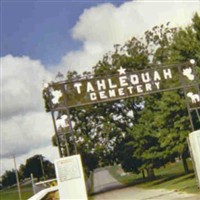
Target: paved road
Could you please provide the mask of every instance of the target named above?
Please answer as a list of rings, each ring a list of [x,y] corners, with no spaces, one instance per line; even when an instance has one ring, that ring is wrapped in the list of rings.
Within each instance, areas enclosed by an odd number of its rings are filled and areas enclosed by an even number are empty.
[[[108,170],[104,169],[100,169],[94,172],[94,194],[95,192],[94,200],[147,200],[200,200],[200,196],[192,195],[194,194],[179,193],[175,191],[171,191],[163,189],[153,189],[145,189],[134,187],[126,187],[122,184],[120,183],[109,174]]]
[[[94,193],[106,192],[107,191],[113,189],[118,189],[124,187],[124,185],[120,183],[110,175],[110,173],[104,168],[99,168],[101,169],[96,169],[94,173],[93,179],[94,181]]]

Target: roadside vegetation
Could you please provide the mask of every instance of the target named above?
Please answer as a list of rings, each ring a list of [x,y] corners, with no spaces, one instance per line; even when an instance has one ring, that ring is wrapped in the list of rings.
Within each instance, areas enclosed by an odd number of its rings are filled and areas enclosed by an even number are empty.
[[[37,178],[37,181],[45,180],[53,178],[55,178],[55,173],[54,164],[47,160],[41,155],[34,155],[34,156],[27,159],[25,164],[21,164],[18,169],[17,172],[19,176],[19,180],[21,183],[22,185],[25,180],[30,178],[32,173],[34,178]],[[5,172],[2,176],[2,188],[6,188],[12,186],[17,183],[15,171],[14,169],[10,170],[6,170]]]
[[[3,200],[15,200],[19,199],[18,190],[17,191],[17,186],[12,186],[12,187],[5,189],[1,190],[0,193],[0,199]],[[32,196],[33,194],[32,186],[30,183],[29,185],[23,186],[21,186],[21,192],[22,200],[26,200]]]
[[[137,174],[128,172],[129,173],[125,173],[119,165],[112,166],[108,167],[110,174],[120,182],[128,186],[133,186],[145,188],[150,189],[165,189],[179,191],[179,192],[196,193],[200,194],[200,190],[197,186],[195,176],[193,171],[192,162],[189,160],[187,160],[188,167],[189,169],[189,173],[185,175],[182,163],[180,162],[169,163],[164,167],[158,168],[160,169],[155,169],[155,178],[152,180],[143,177],[142,173]],[[0,191],[0,196],[2,200],[13,200],[18,199],[18,194],[16,185],[14,187]],[[22,200],[25,200],[31,197],[33,194],[31,184],[26,186],[22,186]],[[43,200],[59,199],[59,195],[57,190],[57,192],[53,192],[47,195]],[[89,196],[89,200],[93,200],[95,196]]]
[[[33,196],[33,191],[30,176],[31,178],[31,174],[33,175],[35,183],[44,180],[55,178],[55,173],[54,164],[49,161],[44,157],[41,155],[35,155],[27,159],[25,164],[21,164],[18,169],[17,172],[19,176],[19,180],[21,187],[21,192],[22,200],[26,200],[30,197]],[[1,178],[2,178],[1,183],[2,181],[2,189],[0,192],[0,199],[3,200],[14,200],[19,199],[18,193],[16,176],[15,171],[13,168],[12,170],[8,170],[3,174]]]
[[[192,193],[199,193],[200,195],[200,189],[198,189],[195,177],[193,170],[191,161],[187,160],[188,165],[189,169],[189,173],[185,175],[184,170],[182,165],[180,162],[176,163],[170,163],[165,166],[158,169],[155,169],[155,173],[156,177],[152,180],[151,180],[147,178],[144,179],[142,174],[124,173],[124,172],[119,165],[113,166],[114,167],[109,167],[109,171],[113,177],[114,177],[120,182],[128,186],[133,186],[151,189],[164,189],[173,190],[181,192]]]

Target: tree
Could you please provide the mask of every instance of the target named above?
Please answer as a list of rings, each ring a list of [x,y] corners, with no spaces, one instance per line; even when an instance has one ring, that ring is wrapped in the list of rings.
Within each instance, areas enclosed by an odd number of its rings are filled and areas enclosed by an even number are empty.
[[[153,129],[158,131],[159,135],[159,142],[161,146],[164,150],[162,154],[165,158],[170,157],[170,159],[174,159],[177,156],[182,158],[184,169],[187,174],[188,170],[186,159],[189,155],[188,150],[187,138],[188,134],[191,130],[190,126],[183,91],[179,91],[175,92],[166,92],[161,95],[160,103],[158,106],[158,111],[156,112],[152,109],[152,116],[155,116],[155,121],[151,124],[157,125],[157,129]],[[199,62],[200,48],[199,44],[200,24],[200,18],[196,13],[193,18],[193,24],[185,28],[186,29],[180,28],[172,29],[170,30],[163,27],[165,26],[157,27],[153,28],[153,31],[146,32],[146,39],[148,39],[147,43],[157,45],[155,44],[159,44],[158,48],[153,52],[153,63],[161,63],[166,64],[171,63],[175,63],[187,61],[192,58],[196,60],[198,66]],[[148,105],[148,100],[145,100],[145,104]],[[144,109],[146,111],[146,105]]]
[[[12,186],[12,185],[17,183],[16,178],[15,170],[10,170],[12,171],[7,171],[3,174],[2,179],[2,183],[3,187]]]
[[[173,43],[171,47],[172,53],[172,60],[178,62],[188,61],[190,59],[195,59],[196,62],[198,67],[200,63],[200,16],[196,13],[193,17],[192,22],[193,23],[185,28],[179,28],[174,37]]]
[[[54,166],[50,161],[43,159],[45,158],[41,155],[36,155],[26,160],[25,169],[27,177],[30,177],[31,173],[32,173],[34,177],[36,177],[39,182],[41,178],[55,177],[55,173]]]
[[[186,158],[189,156],[188,149],[187,139],[189,132],[190,134],[191,129],[188,117],[188,113],[186,107],[185,97],[184,96],[183,91],[179,91],[179,93],[172,92],[164,93],[162,97],[162,105],[161,103],[159,107],[162,111],[162,115],[157,116],[157,120],[159,118],[158,124],[160,128],[160,133],[162,137],[159,138],[161,144],[165,149],[165,156],[170,156],[170,154],[174,157],[178,157],[182,158],[184,170],[185,170],[185,174],[189,172],[188,167],[186,162]]]
[[[182,90],[177,93],[179,96],[172,95],[171,92],[168,97],[165,95],[162,101],[166,103],[164,110],[165,115],[161,116],[165,118],[164,120],[170,119],[170,118],[176,120],[174,125],[170,125],[171,134],[171,145],[168,146],[172,151],[174,150],[182,157],[184,169],[187,174],[188,170],[186,159],[189,155],[188,150],[188,145],[186,140],[189,132],[191,131],[191,128],[187,118],[187,112],[184,105],[185,104]],[[192,24],[184,28],[179,28],[175,34],[171,47],[171,62],[182,62],[187,61],[190,59],[195,59],[197,66],[197,73],[200,73],[200,16],[196,13],[192,19]],[[169,110],[169,102],[177,105],[172,108],[170,115]],[[166,140],[170,137],[165,137],[170,132],[165,130],[164,139]],[[199,122],[196,120],[195,127],[196,129],[200,128]],[[197,117],[192,112],[194,123]],[[177,100],[173,103],[172,99]],[[178,106],[175,102],[179,102]],[[172,113],[174,114],[172,118]],[[175,140],[176,142],[178,144],[175,144]],[[167,127],[167,124],[164,126]],[[167,102],[166,100],[167,97]]]
[[[25,164],[28,176],[30,177],[31,173],[32,173],[34,177],[36,177],[40,182],[40,178],[44,175],[42,169],[41,162],[40,158],[41,160],[41,155],[36,155],[32,157],[27,159],[26,162],[26,164]],[[43,158],[42,159],[43,161]]]
[[[19,176],[21,180],[23,180],[27,177],[29,176],[27,172],[26,166],[23,164],[22,163],[19,167]]]
[[[54,164],[49,161],[45,159],[42,160],[44,169],[44,174],[45,178],[55,178],[56,177],[55,173],[55,169]]]

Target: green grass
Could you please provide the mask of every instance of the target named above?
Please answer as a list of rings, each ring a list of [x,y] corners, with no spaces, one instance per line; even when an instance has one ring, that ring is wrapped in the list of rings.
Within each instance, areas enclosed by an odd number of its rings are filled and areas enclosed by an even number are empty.
[[[118,180],[123,183],[129,186],[133,186],[134,185],[138,187],[146,188],[151,189],[160,189],[162,188],[171,190],[175,190],[183,192],[192,193],[199,193],[200,195],[200,191],[197,187],[196,180],[192,169],[192,165],[190,161],[188,161],[189,167],[191,172],[189,174],[185,175],[183,169],[182,163],[173,163],[169,164],[164,167],[155,170],[156,179],[152,180],[152,181],[145,179],[142,178],[142,174],[134,174],[130,173],[124,176],[121,176],[122,171],[120,167],[118,166],[109,167],[109,170],[112,175]],[[17,190],[16,186],[12,188],[1,191],[0,192],[0,200],[15,200],[19,199]],[[32,190],[32,185],[22,186],[22,199],[25,200],[32,196],[33,195]],[[53,194],[50,194],[54,196],[54,197],[58,197],[58,192],[57,192]],[[93,200],[93,196],[89,196],[89,200]]]
[[[5,189],[0,191],[0,200],[18,200],[19,198],[17,187],[11,187],[13,188]],[[30,185],[25,185],[27,186],[22,186],[21,188],[21,192],[22,200],[26,200],[32,196],[33,194],[32,190],[32,186]]]
[[[113,176],[118,180],[123,183],[130,186],[137,185],[135,186],[140,187],[152,189],[160,189],[162,188],[171,190],[175,190],[183,192],[192,193],[200,193],[200,190],[198,189],[196,181],[195,176],[192,169],[192,165],[190,161],[188,161],[189,166],[190,170],[190,173],[186,175],[184,172],[183,167],[181,162],[179,163],[173,163],[169,164],[165,167],[160,168],[155,170],[156,179],[152,180],[143,179],[141,174],[134,174],[130,173],[125,176],[121,176],[121,170],[119,166],[110,167],[109,170],[112,176]]]

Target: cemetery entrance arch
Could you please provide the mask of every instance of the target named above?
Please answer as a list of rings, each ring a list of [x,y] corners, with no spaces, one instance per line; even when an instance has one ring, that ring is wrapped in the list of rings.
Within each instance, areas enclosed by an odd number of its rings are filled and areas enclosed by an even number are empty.
[[[61,143],[61,137],[65,137],[65,133],[63,133],[63,129],[68,128],[68,132],[72,137],[74,142],[74,136],[69,109],[75,107],[110,101],[151,94],[164,91],[168,91],[182,89],[184,93],[192,130],[195,131],[194,120],[192,113],[194,113],[200,123],[200,117],[199,113],[200,105],[200,94],[198,78],[196,72],[196,67],[194,59],[189,62],[164,66],[138,71],[127,71],[126,68],[120,67],[117,71],[115,75],[102,77],[93,77],[81,78],[71,81],[66,81],[52,82],[46,85],[44,89],[44,96],[48,108],[51,112],[55,131],[57,137],[59,152],[61,157],[64,156],[62,151],[63,147],[67,149],[67,154],[70,155],[69,149],[66,145]],[[61,112],[65,113],[58,118],[55,114],[57,112]],[[75,154],[77,152],[75,141],[74,143]]]

